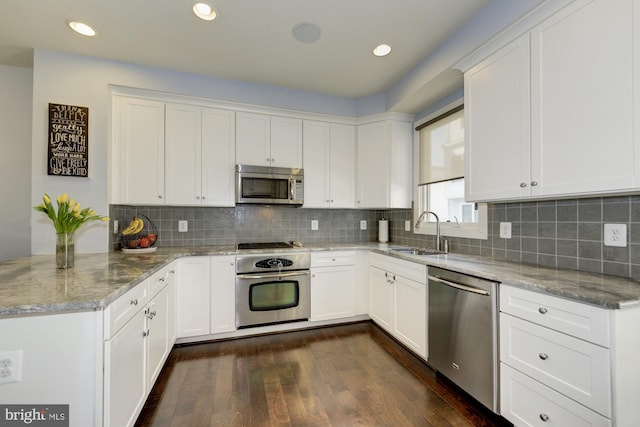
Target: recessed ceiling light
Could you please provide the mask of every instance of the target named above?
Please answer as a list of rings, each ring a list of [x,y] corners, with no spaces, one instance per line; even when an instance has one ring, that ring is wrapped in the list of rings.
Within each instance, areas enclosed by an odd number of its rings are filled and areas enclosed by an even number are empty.
[[[320,38],[321,34],[321,30],[316,24],[305,22],[297,24],[292,28],[292,34],[294,38],[298,41],[304,43],[311,43],[315,42]]]
[[[384,44],[380,44],[374,48],[373,53],[375,56],[382,57],[388,55],[391,51],[391,46]]]
[[[217,13],[214,7],[210,4],[206,2],[198,2],[193,5],[193,13],[201,19],[209,21],[213,20],[217,17]]]
[[[78,33],[87,36],[95,36],[96,32],[93,28],[86,24],[78,21],[68,20],[67,23],[69,27]]]

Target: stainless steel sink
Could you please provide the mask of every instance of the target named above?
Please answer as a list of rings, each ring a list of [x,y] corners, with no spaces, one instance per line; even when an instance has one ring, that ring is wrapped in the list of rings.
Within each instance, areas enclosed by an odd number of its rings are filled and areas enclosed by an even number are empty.
[[[435,255],[446,254],[446,252],[440,251],[424,248],[391,248],[388,250],[395,252],[411,255]]]

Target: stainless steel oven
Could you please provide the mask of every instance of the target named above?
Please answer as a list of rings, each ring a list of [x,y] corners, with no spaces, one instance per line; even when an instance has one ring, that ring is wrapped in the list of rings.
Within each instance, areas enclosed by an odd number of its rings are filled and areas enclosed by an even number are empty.
[[[236,165],[236,203],[240,204],[244,203],[261,204],[279,204],[293,206],[300,206],[303,204],[304,178],[303,169],[299,169],[243,165]]]
[[[309,273],[310,257],[309,253],[294,253],[290,254],[257,254],[236,257],[236,327],[243,328],[261,325],[308,320],[310,313],[310,277]]]

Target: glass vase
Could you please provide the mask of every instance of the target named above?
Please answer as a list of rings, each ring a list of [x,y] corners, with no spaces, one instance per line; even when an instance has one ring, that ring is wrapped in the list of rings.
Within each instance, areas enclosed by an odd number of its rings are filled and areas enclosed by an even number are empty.
[[[56,267],[59,269],[63,269],[70,268],[74,266],[75,245],[74,237],[74,233],[56,233]]]

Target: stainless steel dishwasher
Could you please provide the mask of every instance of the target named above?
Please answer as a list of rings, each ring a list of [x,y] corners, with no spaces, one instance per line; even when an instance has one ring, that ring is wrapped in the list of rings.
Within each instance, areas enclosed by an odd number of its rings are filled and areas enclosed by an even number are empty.
[[[497,283],[483,279],[429,266],[428,295],[428,332],[429,364],[492,411],[499,414],[498,401],[497,290]]]

